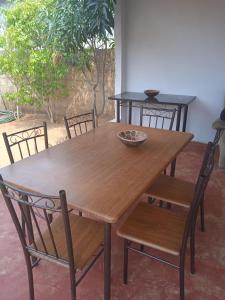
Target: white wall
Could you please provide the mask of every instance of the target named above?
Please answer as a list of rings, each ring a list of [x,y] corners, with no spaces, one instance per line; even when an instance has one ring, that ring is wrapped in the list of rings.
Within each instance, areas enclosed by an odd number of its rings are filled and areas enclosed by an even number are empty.
[[[125,1],[122,0],[118,0],[117,2],[115,18],[115,26],[114,30],[116,43],[115,54],[116,59],[115,64],[116,71],[115,82],[115,91],[116,93],[120,93],[120,91],[124,89],[125,79],[125,74],[126,68],[124,64],[125,63],[124,58],[126,54],[125,30],[126,24],[125,2]]]
[[[213,137],[214,132],[211,128],[211,124],[218,116],[224,105],[225,89],[225,0],[126,0],[119,0],[119,6],[123,1],[122,18],[125,22],[122,27],[122,32],[116,28],[116,42],[117,52],[116,56],[117,66],[116,76],[122,74],[122,80],[123,84],[116,90],[129,91],[142,91],[147,88],[155,88],[164,93],[195,95],[199,98],[190,106],[187,130],[194,133],[196,140],[206,142]],[[121,51],[120,47],[125,44],[127,46]],[[123,43],[117,43],[119,36]],[[118,53],[122,55],[118,63]],[[118,66],[122,68],[122,73]]]

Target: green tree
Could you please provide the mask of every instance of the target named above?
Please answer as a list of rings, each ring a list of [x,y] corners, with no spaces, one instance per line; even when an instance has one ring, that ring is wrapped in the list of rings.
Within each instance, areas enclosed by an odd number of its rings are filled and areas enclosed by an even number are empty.
[[[56,51],[66,55],[70,62],[82,71],[93,92],[93,108],[98,116],[103,113],[105,105],[105,73],[107,53],[108,49],[113,47],[114,12],[115,0],[56,0],[56,4],[51,18],[46,14],[49,31],[49,41],[55,46]],[[99,84],[102,91],[103,99],[103,103],[97,106],[97,100],[96,91]]]
[[[21,1],[17,1],[8,9],[2,10],[6,21],[6,25],[0,40],[0,45],[3,49],[2,55],[0,55],[0,72],[8,76],[17,90],[7,95],[7,99],[15,101],[19,104],[30,104],[44,107],[52,123],[55,121],[54,106],[54,101],[65,92],[63,80],[67,71],[67,66],[62,61],[56,64],[52,58],[54,54],[54,50],[51,46],[46,44],[47,35],[46,34],[48,24],[47,24],[40,18],[40,14],[44,11],[50,14],[54,6],[54,0],[25,0]]]

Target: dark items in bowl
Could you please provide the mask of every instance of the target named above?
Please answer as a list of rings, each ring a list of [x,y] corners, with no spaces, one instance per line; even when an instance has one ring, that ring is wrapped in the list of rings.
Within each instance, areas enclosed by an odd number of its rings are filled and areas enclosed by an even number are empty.
[[[141,131],[129,130],[125,131],[122,131],[116,134],[121,141],[123,143],[128,146],[137,146],[143,143],[147,138],[147,134]]]

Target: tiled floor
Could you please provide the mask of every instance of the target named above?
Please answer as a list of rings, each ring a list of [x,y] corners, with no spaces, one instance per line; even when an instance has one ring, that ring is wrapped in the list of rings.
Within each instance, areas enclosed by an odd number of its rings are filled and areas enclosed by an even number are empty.
[[[194,276],[189,273],[189,250],[187,254],[186,274],[185,278],[186,288],[186,299],[195,300],[221,300],[225,299],[225,171],[219,170],[216,163],[215,169],[208,187],[206,197],[206,232],[202,233],[197,230],[196,260],[197,272]],[[162,300],[167,299],[174,300],[179,299],[178,276],[177,272],[173,269],[144,257],[133,253],[130,254],[129,283],[126,287],[122,283],[122,242],[115,234],[115,228],[113,228],[112,255],[112,300],[124,300],[128,299],[141,300]],[[28,300],[28,288],[26,271],[23,255],[15,230],[5,206],[0,198],[0,300]],[[69,281],[67,270],[42,260],[40,264],[34,271],[35,292],[36,300],[65,300],[69,299]],[[177,176],[194,181],[197,176],[205,146],[197,143],[191,143],[179,156],[177,163]],[[98,300],[103,299],[103,258],[100,259],[85,278],[78,288],[78,300]]]

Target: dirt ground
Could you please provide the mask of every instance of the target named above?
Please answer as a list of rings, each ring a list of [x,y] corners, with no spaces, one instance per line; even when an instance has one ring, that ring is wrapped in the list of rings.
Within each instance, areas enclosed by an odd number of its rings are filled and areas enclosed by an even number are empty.
[[[26,115],[15,121],[3,124],[0,124],[0,168],[9,164],[11,164],[10,163],[7,152],[2,135],[3,132],[10,133],[17,132],[21,130],[31,128],[40,125],[45,121],[47,122],[48,132],[48,136],[49,144],[53,146],[66,140],[66,132],[65,127],[63,122],[52,124],[49,121],[46,116],[47,115],[41,114],[26,114]],[[99,126],[103,125],[106,122],[112,119],[112,116],[107,115],[100,118],[99,119]]]

